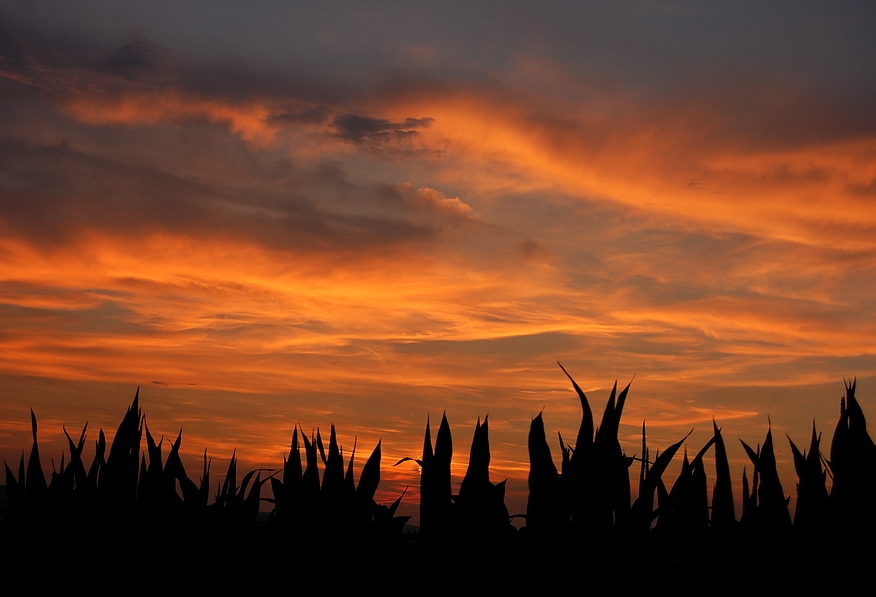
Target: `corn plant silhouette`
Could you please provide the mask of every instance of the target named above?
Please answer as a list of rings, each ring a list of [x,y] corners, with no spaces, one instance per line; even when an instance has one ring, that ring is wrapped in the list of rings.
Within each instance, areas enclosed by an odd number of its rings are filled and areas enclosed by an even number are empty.
[[[827,472],[822,465],[820,450],[821,435],[817,433],[814,420],[808,453],[799,450],[789,436],[788,439],[793,455],[795,470],[798,477],[797,490],[797,498],[794,519],[794,527],[802,533],[821,536],[827,529],[830,512],[830,498],[826,485]]]
[[[833,486],[830,496],[831,507],[834,524],[843,532],[871,538],[876,530],[876,511],[872,506],[876,492],[876,446],[868,434],[864,414],[855,396],[856,380],[846,383],[846,394],[840,405],[840,415],[831,444],[829,466],[833,476]]]
[[[863,411],[855,396],[856,380],[846,382],[828,460],[821,452],[821,438],[814,421],[808,449],[802,450],[788,437],[797,477],[797,500],[793,518],[778,472],[771,424],[762,443],[752,446],[739,439],[753,469],[742,472],[740,521],[736,519],[730,466],[722,431],[713,419],[713,436],[690,458],[684,445],[691,433],[651,456],[643,421],[641,454],[627,457],[617,437],[630,385],[618,392],[615,382],[597,428],[587,396],[564,368],[583,410],[574,447],[558,436],[560,467],[554,463],[542,411],[532,418],[528,436],[529,468],[525,526],[517,533],[505,504],[505,481],[492,483],[488,416],[475,424],[466,472],[455,495],[451,474],[453,441],[445,412],[433,446],[430,421],[427,417],[421,458],[402,458],[395,466],[414,460],[420,467],[420,533],[405,539],[402,531],[409,517],[396,515],[404,493],[389,506],[376,503],[383,445],[379,441],[354,481],[356,441],[347,462],[332,424],[327,446],[318,427],[308,437],[297,424],[281,467],[263,477],[261,470],[247,471],[239,482],[236,450],[210,504],[211,463],[205,449],[200,480],[191,480],[181,459],[182,430],[163,455],[165,438],[154,438],[139,407],[139,389],[110,442],[101,428],[90,465],[86,467],[87,423],[76,438],[63,428],[68,447],[47,480],[41,461],[37,417],[31,410],[32,445],[27,459],[22,451],[16,472],[5,462],[7,505],[0,519],[0,543],[4,560],[35,578],[47,546],[57,546],[66,554],[58,566],[58,583],[99,561],[101,578],[109,586],[124,587],[131,578],[145,578],[145,585],[159,590],[195,563],[200,575],[189,574],[186,587],[244,590],[290,587],[290,576],[251,577],[229,571],[259,564],[291,570],[305,578],[334,571],[339,547],[363,553],[343,578],[384,579],[387,556],[448,588],[460,577],[486,567],[525,582],[511,587],[544,588],[550,579],[581,578],[588,565],[601,573],[606,587],[639,575],[646,587],[684,552],[686,570],[726,576],[726,570],[745,565],[766,576],[777,566],[795,566],[823,541],[834,547],[826,562],[844,568],[843,580],[866,570],[876,524],[876,446],[868,434]],[[623,553],[630,549],[650,549],[661,556],[638,564],[632,577]],[[710,495],[704,460],[714,447],[715,479]],[[664,479],[668,466],[682,452],[681,471],[671,484]],[[631,505],[630,467],[638,460],[638,493]],[[261,502],[272,505],[266,522],[258,523]],[[753,546],[770,551],[771,557],[747,557]],[[272,497],[261,496],[265,483],[270,483]],[[860,552],[843,549],[854,544],[867,546]]]
[[[381,443],[379,442],[363,466],[357,487],[354,478],[355,445],[345,469],[342,451],[338,443],[335,429],[332,424],[327,455],[319,429],[310,441],[302,432],[306,466],[302,469],[298,425],[294,429],[288,457],[284,457],[283,479],[270,475],[273,498],[266,499],[275,506],[269,517],[283,540],[301,540],[313,542],[331,542],[343,538],[360,542],[366,539],[371,541],[388,540],[399,537],[409,517],[395,516],[404,494],[388,507],[376,503],[374,499],[380,480]],[[317,452],[324,466],[321,482],[317,462]]]
[[[422,458],[403,457],[394,466],[410,461],[416,462],[420,468],[420,533],[424,540],[437,540],[446,539],[453,520],[454,513],[452,500],[451,465],[453,451],[452,436],[445,412],[440,423],[434,447],[432,443],[430,419],[427,417]]]

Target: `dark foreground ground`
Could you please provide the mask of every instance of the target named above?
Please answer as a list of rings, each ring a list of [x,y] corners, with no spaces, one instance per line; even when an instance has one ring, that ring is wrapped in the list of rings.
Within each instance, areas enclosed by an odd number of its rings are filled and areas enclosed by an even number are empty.
[[[390,540],[338,537],[328,533],[316,538],[280,537],[267,523],[259,521],[248,540],[214,533],[201,536],[133,525],[128,529],[111,529],[103,537],[89,532],[59,537],[50,532],[22,534],[5,526],[0,537],[0,570],[8,586],[57,590],[82,589],[99,593],[188,592],[223,594],[294,593],[302,590],[352,593],[382,591],[434,594],[468,590],[500,591],[515,594],[532,591],[556,591],[603,594],[625,591],[669,590],[670,594],[781,591],[801,592],[851,590],[867,594],[873,587],[876,558],[872,543],[851,538],[778,536],[739,532],[723,537],[708,535],[682,541],[655,536],[621,537],[590,545],[585,538],[543,537],[535,540],[524,531],[502,540],[467,537],[425,542],[418,533],[406,533]]]

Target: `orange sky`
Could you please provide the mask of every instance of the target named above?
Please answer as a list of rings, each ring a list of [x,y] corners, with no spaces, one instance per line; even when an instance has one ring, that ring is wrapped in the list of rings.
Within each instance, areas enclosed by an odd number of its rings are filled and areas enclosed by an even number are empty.
[[[524,508],[528,421],[543,408],[548,433],[574,437],[579,415],[578,402],[556,362],[561,361],[600,410],[615,379],[624,384],[635,376],[621,433],[627,453],[637,452],[643,418],[653,446],[661,449],[693,428],[691,451],[706,442],[714,416],[727,436],[762,442],[767,424],[803,443],[813,420],[830,437],[845,376],[856,377],[865,413],[876,413],[876,318],[876,89],[871,8],[854,5],[787,12],[774,8],[640,3],[575,8],[556,2],[537,9],[482,6],[393,10],[334,3],[335,14],[298,6],[279,16],[262,6],[202,15],[190,4],[153,10],[95,2],[88,13],[0,5],[0,305],[4,313],[0,341],[0,452],[11,463],[29,443],[28,408],[37,411],[45,456],[60,457],[63,426],[114,429],[138,387],[152,434],[170,436],[183,427],[183,449],[194,466],[206,446],[220,471],[235,447],[245,466],[279,467],[294,424],[307,429],[335,424],[347,452],[357,438],[360,461],[383,439],[383,499],[391,500],[410,483],[409,509],[416,503],[416,470],[388,465],[418,452],[427,415],[437,422],[445,409],[456,436],[455,472],[462,476],[476,418],[490,414],[494,480],[509,477],[510,510]],[[778,442],[786,494],[794,488],[789,449]],[[746,456],[730,441],[737,480]]]

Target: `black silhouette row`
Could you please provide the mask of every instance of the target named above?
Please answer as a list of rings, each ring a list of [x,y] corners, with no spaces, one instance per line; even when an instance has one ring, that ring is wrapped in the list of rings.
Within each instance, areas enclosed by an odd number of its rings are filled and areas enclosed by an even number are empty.
[[[532,571],[562,563],[569,571],[586,559],[615,571],[626,567],[615,555],[630,549],[654,550],[655,561],[637,568],[641,577],[697,562],[704,574],[746,561],[745,550],[760,549],[765,542],[791,559],[818,545],[872,544],[876,525],[876,446],[868,435],[864,415],[855,397],[856,382],[847,383],[828,458],[821,453],[821,435],[813,428],[808,450],[801,450],[788,437],[798,478],[796,508],[792,518],[778,473],[771,430],[756,448],[742,442],[753,468],[742,472],[741,517],[737,520],[729,462],[721,430],[715,423],[713,437],[690,459],[685,448],[681,471],[671,486],[663,480],[665,471],[688,437],[650,455],[643,423],[641,453],[627,457],[619,442],[618,431],[629,388],[612,390],[597,427],[585,392],[569,377],[582,406],[582,421],[573,447],[559,436],[560,468],[554,463],[541,414],[533,418],[529,433],[529,493],[524,526],[518,532],[505,505],[505,482],[491,483],[488,420],[477,421],[465,476],[454,495],[451,474],[453,448],[450,426],[443,416],[434,444],[427,420],[422,458],[404,458],[395,465],[414,460],[420,467],[419,532],[403,533],[408,518],[395,515],[403,494],[390,507],[374,502],[380,479],[381,444],[377,445],[362,468],[357,486],[354,479],[355,445],[346,464],[332,425],[327,450],[319,430],[309,438],[296,427],[281,471],[249,471],[238,484],[234,454],[214,501],[210,503],[210,462],[205,451],[200,481],[190,479],[179,456],[181,433],[163,457],[163,438],[156,443],[134,398],[109,447],[102,429],[89,467],[83,459],[87,425],[76,440],[65,430],[70,453],[46,481],[37,442],[37,421],[32,411],[33,446],[26,462],[23,453],[16,473],[6,464],[7,506],[1,520],[2,560],[22,570],[32,570],[58,549],[65,553],[56,581],[89,564],[99,552],[115,579],[138,573],[142,564],[152,568],[156,588],[178,573],[193,587],[282,587],[282,578],[270,575],[248,585],[247,575],[229,574],[229,566],[282,567],[326,573],[338,546],[358,551],[361,565],[347,568],[373,577],[377,560],[392,555],[400,566],[416,566],[418,570],[468,570],[489,560],[509,574],[541,586],[547,582]],[[716,476],[710,491],[703,461],[712,449]],[[257,523],[262,500],[273,504],[267,522]],[[638,496],[631,496],[630,469],[638,466]],[[262,497],[262,486],[269,481],[273,497]],[[200,567],[202,575],[185,574],[192,564]],[[872,546],[859,553],[865,558],[872,556]],[[145,433],[147,450],[141,453],[141,439]]]

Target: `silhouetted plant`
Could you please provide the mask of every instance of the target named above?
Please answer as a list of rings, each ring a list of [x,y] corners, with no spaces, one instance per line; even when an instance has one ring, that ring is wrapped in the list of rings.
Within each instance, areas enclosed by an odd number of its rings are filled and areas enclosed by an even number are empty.
[[[162,554],[165,540],[174,554],[199,553],[219,565],[259,553],[271,561],[330,568],[334,551],[339,547],[371,548],[362,573],[377,575],[383,550],[401,545],[402,530],[409,517],[395,515],[404,493],[389,506],[377,504],[382,446],[379,441],[354,482],[355,442],[347,463],[332,424],[327,449],[318,428],[309,438],[295,425],[288,455],[283,457],[282,474],[248,471],[238,485],[237,455],[234,451],[213,503],[209,503],[210,465],[205,449],[200,483],[190,480],[180,457],[182,430],[163,459],[164,438],[155,441],[139,409],[139,390],[108,447],[104,430],[99,430],[93,459],[87,470],[83,458],[88,425],[75,440],[64,427],[68,449],[47,481],[42,467],[36,415],[31,410],[32,446],[27,460],[23,451],[16,472],[5,463],[8,502],[1,528],[7,555],[11,543],[24,545],[16,560],[30,570],[40,565],[33,555],[44,544],[67,545],[73,539],[81,548],[69,555],[67,566],[82,566],[101,552],[107,574],[135,574],[140,557],[158,579],[157,570],[180,566]],[[547,565],[551,556],[560,560],[560,575],[573,575],[585,552],[613,572],[605,578],[616,578],[625,560],[612,556],[617,546],[655,546],[671,554],[694,545],[701,565],[711,553],[713,568],[731,560],[739,539],[790,550],[791,515],[778,473],[771,428],[755,449],[740,440],[753,466],[750,482],[746,468],[742,469],[742,521],[736,521],[729,462],[721,430],[713,420],[713,437],[690,459],[685,448],[680,474],[667,490],[666,470],[691,433],[651,458],[643,421],[641,456],[627,457],[617,438],[629,385],[618,394],[615,382],[596,430],[588,398],[564,368],[581,403],[582,417],[574,447],[558,436],[562,464],[558,470],[547,442],[543,412],[533,417],[527,438],[530,462],[525,532],[518,536],[505,505],[505,481],[492,483],[488,418],[477,419],[468,464],[457,495],[452,495],[452,437],[446,415],[442,417],[434,447],[428,418],[421,459],[403,458],[396,465],[414,459],[420,467],[420,543],[435,549],[424,554],[431,579],[462,554],[465,570],[500,561],[512,563],[529,553],[529,561]],[[817,539],[873,539],[876,451],[852,382],[847,382],[828,462],[820,452],[821,438],[813,425],[808,451],[802,451],[788,438],[798,479],[792,535],[806,538],[797,549],[811,548]],[[709,505],[709,490],[703,458],[714,445],[716,477]],[[630,465],[639,459],[638,496],[630,506]],[[257,521],[261,501],[273,504],[266,527]],[[273,498],[262,498],[262,485],[270,480]],[[761,572],[770,560],[754,559]],[[532,576],[546,582],[542,572]],[[140,452],[145,431],[146,449]]]
[[[445,413],[442,417],[433,450],[430,421],[428,417],[424,436],[424,445],[421,459],[406,457],[398,461],[394,466],[410,461],[415,461],[420,466],[420,534],[426,540],[439,540],[446,537],[450,530],[453,518],[454,506],[452,499],[451,466],[453,447],[451,430]]]
[[[713,425],[715,445],[715,462],[716,480],[712,495],[711,527],[715,530],[726,532],[736,527],[737,521],[735,515],[735,508],[732,489],[732,484],[728,458],[721,430],[713,420]]]
[[[826,472],[821,463],[820,446],[820,434],[817,434],[815,424],[813,420],[812,433],[808,452],[801,452],[788,436],[788,440],[793,454],[795,470],[798,476],[796,505],[793,524],[798,530],[808,533],[820,534],[826,530],[829,517],[829,496],[826,485]]]
[[[764,444],[756,451],[743,441],[740,440],[748,456],[755,468],[755,487],[752,491],[751,499],[756,495],[755,505],[748,512],[750,520],[744,521],[760,531],[785,532],[791,527],[791,520],[788,506],[790,498],[785,496],[777,471],[772,438],[771,429],[768,429]]]
[[[555,534],[564,530],[569,524],[568,508],[564,505],[559,472],[554,464],[546,438],[542,413],[540,413],[532,420],[528,438],[528,446],[530,465],[528,480],[529,495],[526,512],[526,527],[532,532]]]
[[[273,498],[267,498],[274,506],[269,519],[276,527],[276,532],[281,539],[291,541],[330,542],[342,539],[359,541],[366,540],[389,540],[400,537],[403,528],[409,517],[400,517],[395,515],[401,501],[401,496],[389,507],[378,505],[374,499],[380,480],[381,442],[377,445],[363,467],[357,487],[354,478],[355,445],[345,471],[342,451],[337,441],[335,429],[332,424],[327,455],[319,430],[311,441],[302,433],[305,450],[306,467],[302,469],[297,426],[293,431],[289,456],[284,458],[283,479],[270,475]],[[324,465],[321,484],[317,461],[317,451]]]
[[[833,485],[830,497],[834,523],[843,532],[872,537],[872,533],[876,530],[876,511],[873,506],[876,489],[876,446],[868,433],[863,412],[855,397],[856,380],[846,383],[846,395],[841,401],[841,411],[831,444],[829,465],[833,476]]]

